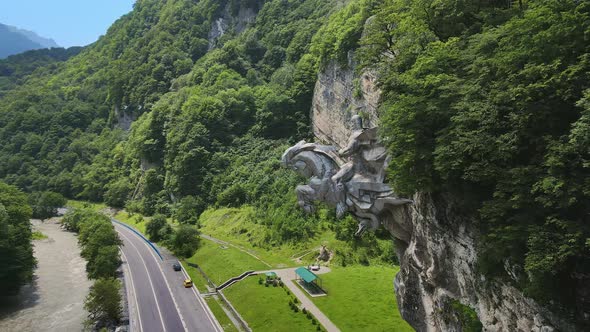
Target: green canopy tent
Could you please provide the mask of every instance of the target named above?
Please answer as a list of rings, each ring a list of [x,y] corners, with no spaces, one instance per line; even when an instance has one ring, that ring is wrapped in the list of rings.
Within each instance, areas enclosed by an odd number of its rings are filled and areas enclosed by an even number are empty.
[[[303,280],[306,283],[310,284],[314,284],[319,287],[321,288],[322,280],[315,274],[304,267],[300,267],[295,270],[295,272],[297,275],[299,280]],[[319,284],[318,286],[318,282],[319,280]]]

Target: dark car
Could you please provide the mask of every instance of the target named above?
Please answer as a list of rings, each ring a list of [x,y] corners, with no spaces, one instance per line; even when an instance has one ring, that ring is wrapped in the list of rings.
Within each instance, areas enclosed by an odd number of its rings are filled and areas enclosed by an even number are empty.
[[[178,263],[174,263],[173,266],[174,271],[181,271],[181,267],[180,263],[176,262]]]

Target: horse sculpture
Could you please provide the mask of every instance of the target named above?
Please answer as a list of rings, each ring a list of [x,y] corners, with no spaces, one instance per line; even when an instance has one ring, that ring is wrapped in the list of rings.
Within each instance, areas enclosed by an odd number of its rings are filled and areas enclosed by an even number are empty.
[[[354,129],[347,146],[339,151],[334,147],[301,141],[295,145],[286,150],[282,157],[282,165],[293,169],[311,181],[306,185],[299,185],[296,189],[299,206],[303,208],[305,212],[310,213],[314,211],[313,202],[318,201],[324,201],[330,206],[336,208],[336,214],[339,219],[348,211],[358,219],[360,225],[355,235],[359,236],[368,229],[375,230],[385,218],[391,218],[394,208],[413,202],[407,199],[398,198],[387,184],[383,183],[385,170],[389,159],[383,146],[377,140],[377,128],[363,129],[360,117],[353,117]],[[337,163],[338,158],[350,159],[347,163],[341,166]]]

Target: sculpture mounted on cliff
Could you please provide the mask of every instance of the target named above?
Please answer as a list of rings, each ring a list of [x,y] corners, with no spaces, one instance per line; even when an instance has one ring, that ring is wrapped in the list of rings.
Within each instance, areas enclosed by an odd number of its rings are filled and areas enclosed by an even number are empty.
[[[313,201],[324,201],[330,206],[336,208],[336,213],[338,218],[342,217],[347,211],[357,218],[359,225],[356,235],[360,235],[368,229],[375,230],[384,219],[390,217],[392,210],[399,206],[413,201],[397,197],[389,186],[383,182],[386,168],[389,160],[385,148],[379,143],[377,135],[377,128],[363,129],[361,117],[353,116],[353,132],[346,147],[338,151],[335,147],[301,141],[295,145],[286,150],[282,157],[282,165],[293,169],[310,180],[307,185],[299,185],[296,189],[299,206],[309,213],[314,211]],[[349,159],[341,167],[337,161],[339,159]]]

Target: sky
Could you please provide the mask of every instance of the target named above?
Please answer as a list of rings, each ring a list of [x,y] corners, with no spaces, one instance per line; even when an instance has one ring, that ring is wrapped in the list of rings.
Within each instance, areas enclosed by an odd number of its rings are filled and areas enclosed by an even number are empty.
[[[131,11],[135,0],[0,0],[0,23],[32,31],[45,38],[50,38],[56,41],[61,47],[84,46],[97,40],[99,36],[104,35],[111,24],[123,15]]]

